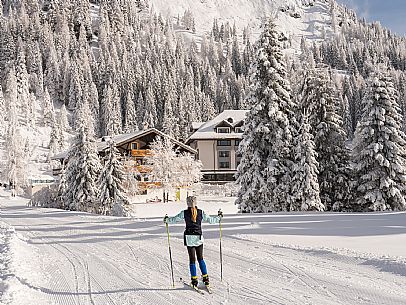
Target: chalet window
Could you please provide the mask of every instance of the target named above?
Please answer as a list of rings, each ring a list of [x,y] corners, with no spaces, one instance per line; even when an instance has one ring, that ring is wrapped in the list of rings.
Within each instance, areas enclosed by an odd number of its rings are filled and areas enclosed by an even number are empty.
[[[230,162],[219,162],[219,168],[222,169],[226,169],[230,168]]]
[[[242,127],[235,127],[235,133],[243,133]]]
[[[235,145],[237,148],[240,144],[241,140],[235,140]]]
[[[231,146],[231,140],[218,140],[217,142],[217,146]]]
[[[138,143],[134,142],[132,143],[131,144],[131,149],[133,150],[137,150],[138,148]]]
[[[219,151],[219,157],[222,158],[229,158],[230,156],[230,151]]]
[[[230,127],[217,127],[217,133],[230,133]]]

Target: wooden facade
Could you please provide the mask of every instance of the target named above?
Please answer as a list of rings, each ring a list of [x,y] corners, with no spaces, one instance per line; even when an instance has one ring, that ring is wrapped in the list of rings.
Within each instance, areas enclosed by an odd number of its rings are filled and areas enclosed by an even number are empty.
[[[152,154],[151,145],[157,136],[164,138],[168,138],[180,152],[188,152],[195,156],[197,155],[197,151],[185,144],[176,140],[161,132],[153,128],[145,130],[136,132],[129,134],[125,134],[109,137],[105,137],[98,139],[97,144],[99,154],[101,159],[104,157],[109,141],[113,141],[121,155],[121,162],[123,163],[126,174],[133,174],[135,178],[139,181],[140,190],[147,190],[147,189],[160,186],[160,181],[150,181],[149,175],[152,169],[146,163],[144,159]],[[53,157],[54,160],[60,160],[62,164],[67,162],[67,153],[63,153]],[[54,174],[58,174],[61,172],[61,168],[54,168]]]

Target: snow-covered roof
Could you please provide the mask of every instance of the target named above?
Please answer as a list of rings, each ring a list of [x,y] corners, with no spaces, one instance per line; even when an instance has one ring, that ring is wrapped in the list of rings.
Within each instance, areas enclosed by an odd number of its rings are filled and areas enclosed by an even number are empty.
[[[154,128],[150,128],[148,129],[131,133],[123,134],[112,136],[99,138],[96,141],[98,152],[101,152],[107,149],[109,140],[113,140],[117,147],[125,143],[136,139],[146,135],[150,133],[155,133],[159,136],[169,138],[173,143],[186,150],[193,154],[197,154],[197,151],[189,146],[177,140]],[[51,158],[55,160],[65,159],[68,155],[68,151],[66,151],[56,155]]]
[[[220,123],[227,122],[231,126],[236,126],[240,124],[245,118],[248,110],[224,110],[224,111],[211,120],[207,122],[200,126],[200,128],[187,139],[186,143],[189,143],[194,140],[211,139],[229,139],[242,138],[242,133],[235,133],[232,129],[230,133],[217,133],[215,129]]]
[[[32,174],[30,175],[29,175],[28,179],[31,180],[55,180],[55,177],[47,174]]]
[[[192,122],[192,129],[195,130],[199,129],[204,123],[205,125],[205,122]]]
[[[53,176],[45,174],[33,174],[28,177],[28,180],[31,185],[44,184],[50,184],[54,183],[59,179],[57,179]]]

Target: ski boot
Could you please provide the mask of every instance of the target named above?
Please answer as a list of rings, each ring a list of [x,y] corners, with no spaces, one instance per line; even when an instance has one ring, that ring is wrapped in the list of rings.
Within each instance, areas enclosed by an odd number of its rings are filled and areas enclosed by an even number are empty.
[[[192,276],[191,279],[191,285],[197,287],[198,285],[198,276]]]
[[[203,277],[203,281],[206,286],[209,286],[210,285],[209,281],[209,277],[208,274],[205,274],[201,277]]]

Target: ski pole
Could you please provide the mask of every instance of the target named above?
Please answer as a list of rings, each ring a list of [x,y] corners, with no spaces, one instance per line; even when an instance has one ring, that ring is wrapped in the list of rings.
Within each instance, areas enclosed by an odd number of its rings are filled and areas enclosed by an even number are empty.
[[[173,288],[175,288],[174,279],[173,265],[172,256],[171,248],[170,243],[170,237],[168,223],[166,223],[166,227],[168,243],[169,251],[170,262],[171,270],[172,284]]]
[[[220,233],[220,263],[221,281],[223,281],[223,264],[222,247],[222,221],[221,223],[222,217],[222,215],[221,208],[218,212],[219,217],[221,215],[219,223]]]

